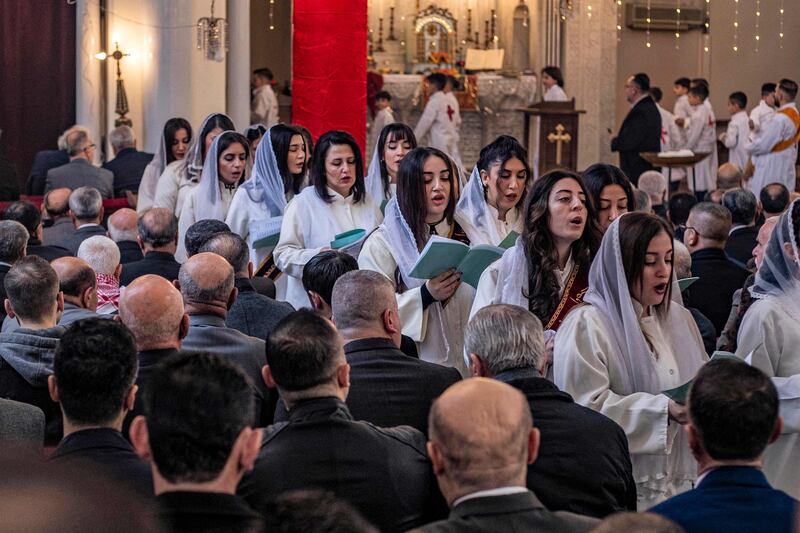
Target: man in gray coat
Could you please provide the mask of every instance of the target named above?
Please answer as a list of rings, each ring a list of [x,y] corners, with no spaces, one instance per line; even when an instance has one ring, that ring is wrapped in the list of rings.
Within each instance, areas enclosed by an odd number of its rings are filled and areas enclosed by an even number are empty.
[[[51,190],[64,187],[72,190],[85,186],[95,187],[100,192],[103,198],[113,198],[113,182],[114,176],[111,171],[97,167],[92,164],[96,147],[87,130],[83,128],[76,128],[66,136],[67,152],[70,158],[70,163],[51,169],[47,173],[45,193]]]
[[[92,187],[80,187],[71,193],[69,199],[69,214],[76,229],[70,238],[64,242],[63,246],[69,250],[72,255],[77,255],[81,242],[93,236],[107,234],[106,230],[101,224],[104,217],[104,211],[102,203],[102,198],[98,190]]]
[[[255,399],[257,420],[253,421],[258,427],[269,423],[274,412],[274,404],[271,412],[267,402],[268,392],[261,376],[261,369],[266,363],[264,340],[249,336],[226,325],[226,317],[237,296],[237,291],[234,285],[234,270],[227,261],[217,254],[205,252],[196,254],[182,265],[176,285],[181,292],[186,312],[189,316],[190,324],[188,333],[180,345],[184,351],[209,352],[219,355],[236,364],[251,378]]]

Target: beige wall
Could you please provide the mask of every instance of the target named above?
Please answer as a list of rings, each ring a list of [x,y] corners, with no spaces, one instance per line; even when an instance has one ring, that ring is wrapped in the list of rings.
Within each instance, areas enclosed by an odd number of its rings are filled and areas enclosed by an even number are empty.
[[[269,31],[268,2],[264,1],[251,1],[251,8],[250,21],[251,29],[250,54],[252,70],[264,67],[270,68],[280,88],[283,87],[284,82],[291,79],[291,62],[292,28],[291,24],[292,2],[288,1],[275,1],[274,6],[274,29]]]

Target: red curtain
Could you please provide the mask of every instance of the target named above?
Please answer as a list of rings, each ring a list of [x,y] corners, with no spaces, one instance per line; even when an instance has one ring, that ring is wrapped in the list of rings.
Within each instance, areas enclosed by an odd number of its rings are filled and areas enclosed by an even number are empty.
[[[56,138],[75,121],[76,75],[76,7],[63,0],[37,1],[0,0],[0,66],[0,127],[3,131],[0,141],[0,152],[15,165],[21,189],[27,178],[34,155],[39,150],[56,148]]]
[[[315,139],[324,132],[334,129],[344,130],[352,134],[361,147],[363,153],[366,140],[366,118],[367,96],[366,80],[367,60],[367,0],[294,0],[293,72],[292,89],[293,111],[293,122],[304,126],[310,130]]]

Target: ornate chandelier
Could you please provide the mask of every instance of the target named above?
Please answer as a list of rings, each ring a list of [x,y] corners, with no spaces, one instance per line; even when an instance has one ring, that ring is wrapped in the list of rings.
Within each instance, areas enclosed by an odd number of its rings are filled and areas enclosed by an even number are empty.
[[[229,40],[226,19],[214,16],[214,10],[215,0],[211,1],[211,13],[210,17],[203,17],[197,20],[197,49],[202,50],[207,59],[222,62],[229,48]]]

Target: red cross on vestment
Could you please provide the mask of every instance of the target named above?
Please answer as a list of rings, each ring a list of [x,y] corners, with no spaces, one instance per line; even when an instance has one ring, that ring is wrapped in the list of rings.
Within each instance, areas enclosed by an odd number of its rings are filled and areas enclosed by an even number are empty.
[[[455,112],[455,111],[448,103],[447,108],[447,113],[448,117],[451,122],[453,121],[453,116]]]

